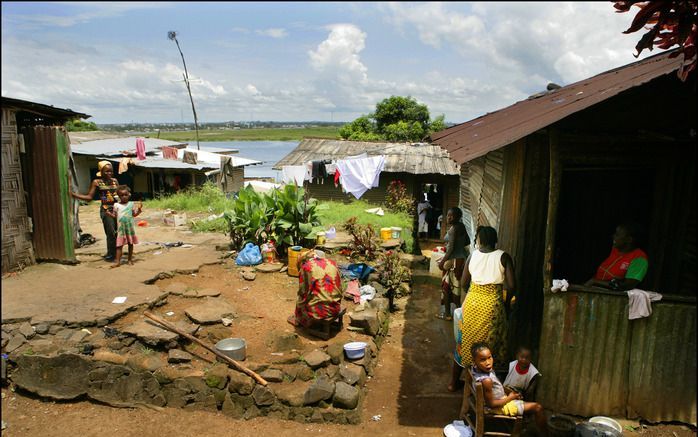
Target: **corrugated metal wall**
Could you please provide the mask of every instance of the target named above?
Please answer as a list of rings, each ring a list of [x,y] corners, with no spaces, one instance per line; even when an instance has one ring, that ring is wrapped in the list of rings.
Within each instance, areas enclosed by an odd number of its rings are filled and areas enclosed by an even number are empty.
[[[464,222],[469,231],[473,231],[480,225],[488,225],[497,228],[499,224],[499,215],[501,208],[503,185],[503,169],[504,151],[500,149],[461,165],[460,205],[465,211]]]
[[[72,207],[68,191],[69,182],[67,138],[63,128],[38,126],[24,129],[32,169],[31,186],[29,187],[32,206],[33,238],[36,259],[75,261],[73,242],[72,215]]]
[[[628,321],[628,295],[609,292],[570,292],[556,294],[546,293],[540,349],[539,367],[543,377],[539,391],[541,404],[558,412],[583,416],[601,415],[639,417],[654,421],[680,421],[696,424],[696,304],[660,302],[653,303],[653,314],[647,319]]]
[[[20,139],[17,133],[17,128],[15,116],[15,111],[3,107],[2,112],[2,232],[2,273],[35,263],[33,247],[24,186],[22,176]]]

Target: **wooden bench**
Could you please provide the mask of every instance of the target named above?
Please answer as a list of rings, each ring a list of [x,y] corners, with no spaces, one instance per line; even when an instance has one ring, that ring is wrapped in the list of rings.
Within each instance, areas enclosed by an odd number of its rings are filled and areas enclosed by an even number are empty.
[[[485,408],[484,390],[480,382],[473,383],[472,373],[469,370],[465,372],[465,384],[460,416],[462,420],[466,421],[473,431],[475,437],[493,436],[500,437],[515,437],[519,435],[521,431],[523,423],[523,416],[509,416],[491,413],[486,413]],[[485,431],[485,425],[498,421],[511,430],[511,432],[491,431]]]
[[[342,330],[343,326],[343,316],[345,315],[346,309],[341,309],[341,311],[333,318],[329,320],[320,320],[315,323],[312,328],[306,328],[306,331],[310,334],[324,340],[328,340],[331,336],[333,328],[338,332]]]

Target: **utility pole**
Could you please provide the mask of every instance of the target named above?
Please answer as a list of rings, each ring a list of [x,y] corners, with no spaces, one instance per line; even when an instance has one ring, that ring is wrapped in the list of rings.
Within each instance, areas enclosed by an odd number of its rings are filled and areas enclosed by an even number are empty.
[[[183,76],[187,88],[191,103],[194,118],[197,146],[197,150],[200,150],[199,140],[198,121],[197,115],[191,91],[187,68],[184,57],[177,39],[177,33],[174,31],[168,31],[168,39],[175,41],[183,62],[184,70]]]

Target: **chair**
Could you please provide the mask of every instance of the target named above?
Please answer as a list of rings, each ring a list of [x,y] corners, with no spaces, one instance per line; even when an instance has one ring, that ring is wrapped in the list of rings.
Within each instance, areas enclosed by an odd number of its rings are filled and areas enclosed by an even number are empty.
[[[320,338],[324,340],[328,340],[331,336],[331,332],[333,328],[338,332],[342,330],[343,326],[343,317],[346,311],[346,308],[344,308],[333,318],[329,320],[320,320],[316,322],[315,326],[319,326],[319,329],[313,328],[306,328],[307,332],[312,335]]]
[[[474,432],[474,437],[494,436],[501,437],[515,437],[519,435],[521,431],[523,423],[523,416],[516,416],[514,417],[485,412],[485,407],[484,390],[480,382],[473,383],[472,373],[469,370],[465,372],[465,385],[462,405],[460,415],[461,419],[465,420]],[[511,429],[511,432],[491,431],[485,431],[485,426],[498,422]]]

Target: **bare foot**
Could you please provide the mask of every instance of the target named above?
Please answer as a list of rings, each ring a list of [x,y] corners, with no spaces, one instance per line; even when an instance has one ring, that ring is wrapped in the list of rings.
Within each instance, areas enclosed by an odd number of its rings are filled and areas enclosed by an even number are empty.
[[[287,322],[294,326],[298,326],[298,323],[294,315],[292,315],[288,317]]]
[[[114,263],[114,264],[109,267],[111,268],[115,268],[120,267],[120,263]]]
[[[134,264],[133,260],[129,260],[128,263],[130,265],[134,265]]]

